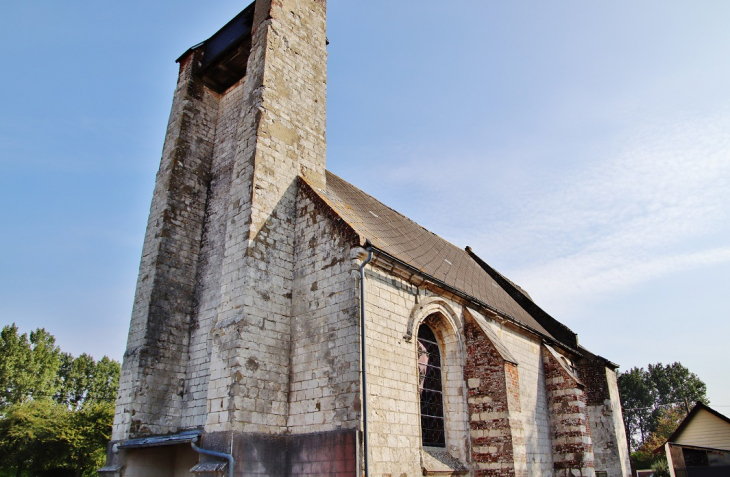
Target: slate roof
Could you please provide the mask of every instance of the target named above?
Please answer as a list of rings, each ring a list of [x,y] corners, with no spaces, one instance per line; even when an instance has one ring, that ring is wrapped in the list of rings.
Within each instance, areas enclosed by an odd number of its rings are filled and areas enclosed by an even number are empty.
[[[362,243],[369,241],[374,247],[420,271],[481,302],[489,305],[501,313],[549,338],[556,339],[552,334],[501,287],[468,253],[429,231],[327,170],[325,190],[308,182],[309,187],[341,218],[360,236]]]

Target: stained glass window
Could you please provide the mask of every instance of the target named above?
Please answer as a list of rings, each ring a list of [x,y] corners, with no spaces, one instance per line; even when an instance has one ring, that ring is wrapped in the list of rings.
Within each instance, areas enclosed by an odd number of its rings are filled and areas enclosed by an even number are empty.
[[[422,445],[433,447],[445,447],[445,436],[441,360],[440,352],[436,337],[428,325],[422,324],[418,331],[418,363]]]

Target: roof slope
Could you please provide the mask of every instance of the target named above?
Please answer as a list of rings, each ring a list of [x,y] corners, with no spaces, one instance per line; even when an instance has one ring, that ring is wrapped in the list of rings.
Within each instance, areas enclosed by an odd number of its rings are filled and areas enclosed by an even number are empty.
[[[327,170],[326,191],[308,182],[310,188],[364,240],[369,240],[374,247],[420,271],[494,308],[501,313],[549,338],[556,339],[545,327],[513,299],[469,254],[390,208]]]

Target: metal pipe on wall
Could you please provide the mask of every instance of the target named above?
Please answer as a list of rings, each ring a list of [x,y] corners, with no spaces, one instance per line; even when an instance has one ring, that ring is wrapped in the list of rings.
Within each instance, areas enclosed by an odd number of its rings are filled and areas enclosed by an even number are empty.
[[[214,451],[203,449],[195,445],[197,438],[191,441],[191,446],[194,451],[198,453],[227,460],[228,462],[228,477],[234,477],[234,466],[235,462],[232,455]]]
[[[365,267],[372,259],[372,248],[368,240],[366,243],[366,248],[368,255],[359,268],[360,276],[360,304],[361,326],[361,355],[362,397],[363,425],[363,441],[364,463],[364,476],[369,477],[369,455],[367,419],[367,376],[366,371],[365,312]]]

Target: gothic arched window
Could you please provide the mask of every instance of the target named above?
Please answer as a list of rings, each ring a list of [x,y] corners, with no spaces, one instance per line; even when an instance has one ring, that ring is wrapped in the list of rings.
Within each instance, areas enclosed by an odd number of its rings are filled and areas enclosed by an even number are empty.
[[[418,365],[422,445],[430,447],[445,447],[445,432],[441,361],[441,355],[435,334],[427,324],[421,324],[418,331]]]

